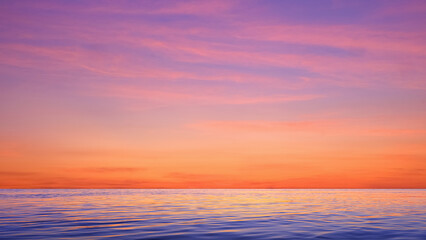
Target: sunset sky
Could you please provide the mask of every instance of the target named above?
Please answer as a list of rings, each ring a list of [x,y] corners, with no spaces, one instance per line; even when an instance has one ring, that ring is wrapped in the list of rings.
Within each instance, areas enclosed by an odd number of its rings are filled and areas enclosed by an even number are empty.
[[[2,0],[0,4],[0,188],[426,188],[426,1],[329,1],[325,0],[299,1],[249,1],[24,1]]]

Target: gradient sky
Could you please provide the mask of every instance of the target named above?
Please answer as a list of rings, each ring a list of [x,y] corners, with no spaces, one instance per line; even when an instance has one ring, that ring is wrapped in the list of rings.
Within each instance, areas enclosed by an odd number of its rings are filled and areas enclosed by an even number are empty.
[[[0,9],[0,188],[426,188],[426,1],[333,1],[323,0],[301,1],[251,1],[23,1],[1,0]]]

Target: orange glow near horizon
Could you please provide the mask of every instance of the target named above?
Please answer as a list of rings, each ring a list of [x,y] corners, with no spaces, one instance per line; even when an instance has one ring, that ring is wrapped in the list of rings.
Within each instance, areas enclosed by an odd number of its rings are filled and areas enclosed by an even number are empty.
[[[426,188],[426,32],[424,28],[426,5],[424,1],[332,1],[295,3],[283,1],[161,1],[88,2],[48,1],[4,1],[0,8],[0,188]]]

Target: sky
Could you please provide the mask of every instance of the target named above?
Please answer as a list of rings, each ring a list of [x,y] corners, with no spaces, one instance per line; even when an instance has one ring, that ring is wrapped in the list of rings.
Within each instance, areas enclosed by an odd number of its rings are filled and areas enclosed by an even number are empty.
[[[0,0],[0,188],[426,188],[426,2],[406,0],[368,1],[295,0],[153,1],[24,1]]]

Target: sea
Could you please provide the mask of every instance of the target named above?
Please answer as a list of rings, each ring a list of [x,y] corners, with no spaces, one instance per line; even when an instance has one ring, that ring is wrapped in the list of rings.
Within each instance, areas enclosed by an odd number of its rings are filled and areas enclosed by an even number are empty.
[[[91,239],[272,239],[426,239],[426,189],[394,189],[390,190],[378,189],[352,189],[348,190],[336,189],[25,189],[1,189],[0,194],[0,239]]]

